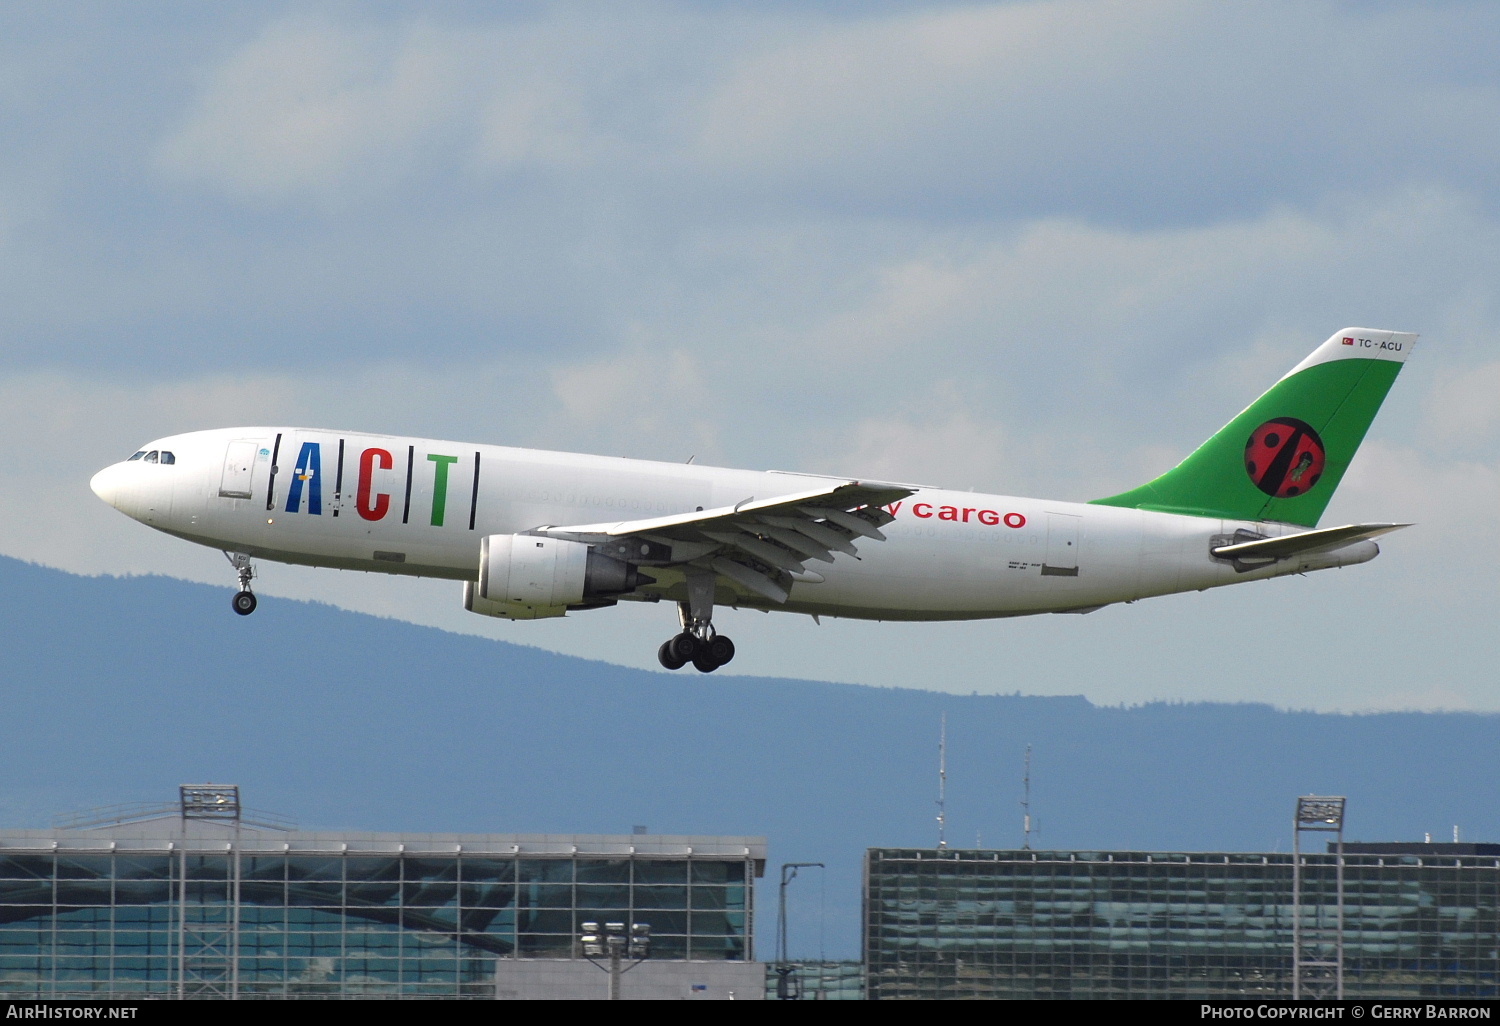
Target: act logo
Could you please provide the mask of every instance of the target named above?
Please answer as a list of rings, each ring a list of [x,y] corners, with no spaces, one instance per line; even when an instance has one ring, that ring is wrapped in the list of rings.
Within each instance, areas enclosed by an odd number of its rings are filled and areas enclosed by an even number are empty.
[[[414,483],[419,495],[431,491],[430,525],[444,527],[450,479],[450,468],[459,462],[459,457],[432,453],[426,454],[424,463],[432,467],[430,490],[424,481],[415,481],[414,477],[423,465],[416,462],[415,447],[409,447],[403,485],[393,452],[372,446],[359,453],[355,508],[359,516],[368,521],[380,521],[399,508],[401,523],[407,523],[411,512]],[[323,515],[323,482],[321,442],[303,442],[288,487],[285,511],[289,513],[307,512],[312,515]],[[336,494],[343,486],[344,450],[341,442],[337,453],[336,474],[332,487]],[[477,502],[478,462],[475,458],[475,494]]]
[[[1277,498],[1289,498],[1304,494],[1313,488],[1321,477],[1326,465],[1326,450],[1322,440],[1315,429],[1305,422],[1294,418],[1276,418],[1262,424],[1252,432],[1245,449],[1245,468],[1251,479],[1262,492]]]

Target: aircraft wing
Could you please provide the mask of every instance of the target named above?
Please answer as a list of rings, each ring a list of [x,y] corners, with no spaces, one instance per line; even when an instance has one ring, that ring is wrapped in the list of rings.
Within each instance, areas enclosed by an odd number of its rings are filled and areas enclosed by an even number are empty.
[[[1214,556],[1249,562],[1271,562],[1310,551],[1335,548],[1376,537],[1412,525],[1392,523],[1381,523],[1344,526],[1296,533],[1277,537],[1251,540],[1217,547],[1211,550]]]
[[[808,561],[833,562],[836,551],[857,557],[856,542],[886,540],[880,529],[894,518],[881,507],[915,493],[915,487],[889,483],[846,480],[819,489],[762,500],[748,497],[735,505],[661,517],[613,523],[543,527],[533,533],[589,542],[602,554],[647,566],[690,565],[711,571],[778,604],[787,600],[792,581],[807,574]]]

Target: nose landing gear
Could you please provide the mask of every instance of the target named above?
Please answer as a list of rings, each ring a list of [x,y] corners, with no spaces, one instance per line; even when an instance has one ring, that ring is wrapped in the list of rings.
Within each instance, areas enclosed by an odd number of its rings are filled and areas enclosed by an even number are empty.
[[[241,553],[231,554],[227,552],[225,554],[237,572],[240,589],[232,598],[232,608],[236,614],[247,616],[255,611],[258,603],[250,584],[255,572],[249,555]]]
[[[711,622],[714,594],[714,574],[700,571],[689,575],[687,583],[689,600],[678,604],[682,632],[669,639],[658,648],[658,660],[667,670],[676,670],[691,662],[699,672],[708,673],[732,661],[736,647],[728,637],[716,633]]]

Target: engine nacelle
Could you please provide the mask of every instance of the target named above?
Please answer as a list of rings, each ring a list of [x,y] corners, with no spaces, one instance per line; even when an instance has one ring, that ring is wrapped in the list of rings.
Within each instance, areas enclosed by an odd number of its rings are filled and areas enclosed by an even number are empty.
[[[471,612],[511,619],[534,619],[566,615],[568,608],[594,603],[634,590],[654,579],[641,574],[634,565],[597,553],[586,543],[529,535],[491,535],[482,540],[478,582],[465,583],[464,606]]]

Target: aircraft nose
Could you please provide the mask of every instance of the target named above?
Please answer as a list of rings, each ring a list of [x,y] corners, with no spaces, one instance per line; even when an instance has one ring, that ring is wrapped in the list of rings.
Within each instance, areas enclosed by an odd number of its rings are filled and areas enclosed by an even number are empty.
[[[120,508],[124,490],[124,473],[126,469],[123,464],[115,464],[101,470],[91,478],[90,487],[98,497],[115,508]]]

